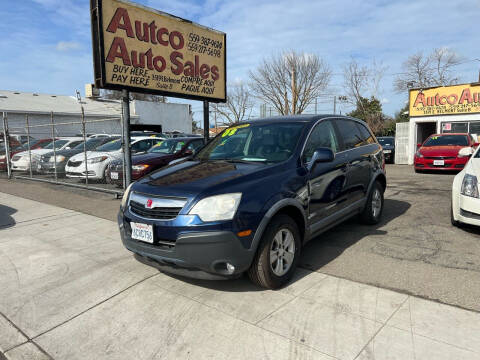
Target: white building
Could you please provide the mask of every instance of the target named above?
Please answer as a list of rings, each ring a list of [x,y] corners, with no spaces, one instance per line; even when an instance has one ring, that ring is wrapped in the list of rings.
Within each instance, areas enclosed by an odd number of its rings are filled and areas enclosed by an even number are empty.
[[[469,133],[474,135],[477,140],[480,133],[480,84],[478,83],[440,87],[436,87],[425,89],[411,89],[409,96],[410,105],[409,108],[410,119],[408,128],[397,127],[397,129],[402,129],[406,134],[402,134],[397,130],[397,143],[403,138],[408,136],[408,145],[404,148],[397,146],[396,151],[399,152],[395,159],[400,158],[408,159],[408,164],[413,164],[414,159],[414,155],[417,149],[417,144],[422,144],[431,134],[450,133]],[[408,154],[401,154],[404,150]]]
[[[85,110],[86,132],[90,134],[96,133],[121,134],[121,102],[117,100],[104,100],[96,97],[82,98],[80,102],[73,96],[42,94],[0,90],[0,113],[6,113],[10,133],[26,133],[26,116],[28,115],[31,136],[36,138],[51,137],[52,133],[51,121],[52,111],[55,125],[54,130],[56,136],[73,136],[82,133],[81,108]],[[183,104],[161,103],[133,100],[130,105],[131,125],[161,125],[164,132],[177,130],[186,133],[192,133],[192,116],[189,105]]]

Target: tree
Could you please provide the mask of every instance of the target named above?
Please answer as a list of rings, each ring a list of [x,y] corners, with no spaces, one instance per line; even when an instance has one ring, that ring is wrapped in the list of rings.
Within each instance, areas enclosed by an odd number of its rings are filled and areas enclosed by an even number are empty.
[[[346,115],[360,119],[366,122],[372,131],[376,134],[381,134],[385,125],[387,118],[382,111],[382,106],[379,100],[372,96],[370,99],[361,97],[357,103],[355,109]]]
[[[406,103],[403,108],[396,112],[395,115],[394,119],[396,123],[399,122],[408,122],[410,118],[409,115],[409,103]]]
[[[258,98],[274,107],[281,115],[294,114],[301,114],[327,87],[331,78],[331,70],[327,63],[325,62],[316,55],[289,51],[265,60],[259,65],[255,71],[250,71],[251,86],[252,90]]]
[[[380,91],[380,83],[387,68],[374,60],[371,66],[361,66],[353,57],[350,62],[343,67],[344,89],[347,95],[347,102],[354,106],[357,106],[357,109],[363,113],[360,118],[365,119],[367,114],[370,113],[368,109],[363,108],[364,104],[369,104],[364,100],[368,100],[369,97],[373,98],[377,98]]]
[[[144,101],[167,103],[167,98],[164,96],[140,93],[130,92],[130,100],[137,100]],[[101,93],[101,97],[104,99],[111,99],[118,100],[122,99],[122,91],[116,90],[102,90]]]
[[[213,108],[222,119],[229,125],[239,122],[250,116],[253,106],[253,102],[251,101],[249,88],[241,82],[228,86],[227,94],[227,102],[224,104],[213,104]]]
[[[412,87],[419,88],[423,88],[435,86],[444,86],[458,84],[459,78],[453,75],[453,68],[462,62],[462,58],[457,54],[447,48],[435,48],[429,55],[425,55],[421,52],[411,55],[407,59],[402,65],[402,73],[398,75],[394,82],[394,89],[398,92],[403,92]]]

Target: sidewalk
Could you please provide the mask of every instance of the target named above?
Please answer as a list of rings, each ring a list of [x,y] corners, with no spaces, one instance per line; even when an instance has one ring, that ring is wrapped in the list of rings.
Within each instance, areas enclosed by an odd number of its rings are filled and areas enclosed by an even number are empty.
[[[456,359],[480,359],[480,314],[371,286],[301,269],[289,286],[278,291],[267,291],[255,287],[245,278],[233,281],[207,282],[172,277],[139,263],[121,245],[116,224],[111,221],[10,195],[0,193],[0,350],[9,359],[276,359]]]

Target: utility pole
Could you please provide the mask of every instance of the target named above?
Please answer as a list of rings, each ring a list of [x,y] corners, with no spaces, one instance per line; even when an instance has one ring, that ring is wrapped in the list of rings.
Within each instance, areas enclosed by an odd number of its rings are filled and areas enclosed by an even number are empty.
[[[334,102],[333,113],[336,114],[336,104],[337,98],[338,97],[334,96]]]

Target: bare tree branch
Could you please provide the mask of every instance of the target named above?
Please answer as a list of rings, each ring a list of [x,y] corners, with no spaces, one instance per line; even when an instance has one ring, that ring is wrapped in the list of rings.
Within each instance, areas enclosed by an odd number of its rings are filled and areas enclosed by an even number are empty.
[[[422,88],[434,86],[445,86],[459,83],[459,79],[452,74],[453,68],[462,62],[462,58],[454,52],[446,48],[436,48],[427,57],[421,52],[409,56],[402,66],[403,73],[396,77],[394,84],[395,91],[400,92],[406,91],[411,87]]]
[[[331,76],[331,71],[329,66],[321,59],[317,55],[301,53],[291,52],[285,52],[277,56],[272,56],[269,60],[264,59],[261,64],[255,71],[250,71],[251,86],[252,90],[258,98],[274,107],[281,115],[294,114],[301,114],[306,108],[310,104],[323,92],[330,82]]]
[[[213,104],[213,108],[228,125],[239,122],[243,120],[250,115],[253,105],[250,95],[249,87],[241,83],[228,86],[227,101],[225,104]]]

